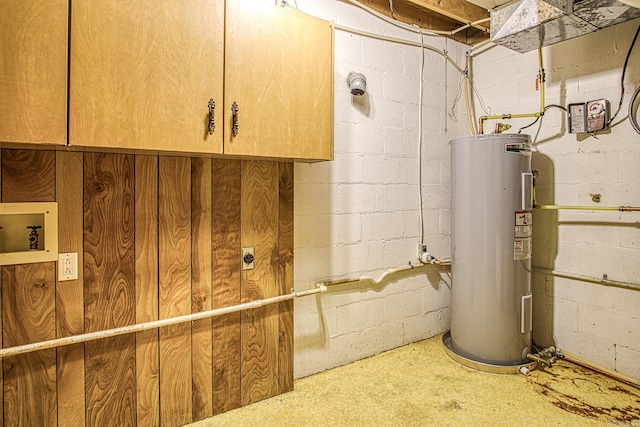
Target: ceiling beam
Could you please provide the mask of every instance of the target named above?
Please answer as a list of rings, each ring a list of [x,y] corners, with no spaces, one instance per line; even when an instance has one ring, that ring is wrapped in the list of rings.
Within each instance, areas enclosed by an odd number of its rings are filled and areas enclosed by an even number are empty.
[[[392,15],[389,0],[358,0],[359,2],[384,15],[400,22],[412,25],[416,25],[421,28],[427,30],[449,32],[457,29],[475,20],[482,19],[490,16],[487,11],[469,3],[472,10],[479,9],[484,12],[484,16],[479,19],[477,14],[473,14],[468,16],[472,21],[460,21],[427,8],[418,5],[415,0],[393,0],[394,10]],[[455,34],[445,34],[444,36],[462,43],[472,45],[489,39],[488,23],[482,25],[488,29],[480,29],[471,27],[459,32]],[[339,0],[348,4],[353,4],[348,0]],[[453,0],[440,0],[446,2]],[[464,0],[459,0],[460,2],[465,3]],[[460,14],[458,9],[456,15]],[[432,1],[436,4],[436,0]]]
[[[455,20],[463,24],[469,24],[489,17],[489,12],[485,9],[464,0],[405,0],[409,3],[411,3],[421,8],[427,9]],[[490,29],[489,22],[473,26],[488,33]]]

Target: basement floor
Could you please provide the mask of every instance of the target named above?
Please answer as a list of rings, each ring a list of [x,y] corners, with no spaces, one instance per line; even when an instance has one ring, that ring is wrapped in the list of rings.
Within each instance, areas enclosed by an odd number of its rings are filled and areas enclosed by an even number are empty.
[[[298,380],[293,392],[278,396],[192,424],[197,427],[214,426],[480,426],[515,426],[519,425],[540,426],[640,426],[640,389],[564,361],[557,361],[551,369],[533,371],[530,376],[490,374],[465,367],[450,359],[444,352],[441,342],[441,335]]]

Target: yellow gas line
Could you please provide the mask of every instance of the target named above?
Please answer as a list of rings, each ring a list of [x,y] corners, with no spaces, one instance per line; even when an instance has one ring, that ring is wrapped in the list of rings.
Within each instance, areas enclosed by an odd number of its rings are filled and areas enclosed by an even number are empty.
[[[537,118],[543,116],[545,111],[545,73],[543,65],[542,49],[538,48],[539,66],[539,72],[538,77],[540,85],[540,110],[534,113],[512,114],[493,115],[487,116],[481,116],[479,119],[479,128],[478,130],[479,134],[483,134],[483,127],[484,121],[489,120],[503,119],[504,120],[508,119],[527,118]]]
[[[570,206],[548,205],[535,205],[534,208],[544,210],[578,210],[601,211],[608,211],[635,212],[640,211],[640,207],[624,206],[616,206],[618,207],[610,206]]]

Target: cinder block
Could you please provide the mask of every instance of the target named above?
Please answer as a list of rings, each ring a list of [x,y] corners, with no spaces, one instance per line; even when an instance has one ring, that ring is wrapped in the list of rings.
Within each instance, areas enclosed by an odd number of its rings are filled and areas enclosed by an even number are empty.
[[[616,351],[616,365],[615,370],[621,374],[627,376],[636,380],[636,381],[640,381],[640,364],[638,364],[638,360],[640,360],[640,349],[618,345],[615,347]]]
[[[354,153],[363,156],[370,154],[379,155],[384,154],[385,150],[383,139],[383,128],[378,125],[355,124],[343,122],[338,122],[335,126],[335,136],[334,147],[336,153]]]
[[[382,327],[383,335],[383,346],[385,350],[399,347],[404,345],[404,338],[403,321],[399,319],[399,321],[383,323]]]
[[[384,241],[383,245],[384,249],[383,264],[386,268],[396,268],[408,264],[409,261],[414,261],[417,257],[417,242],[413,239],[396,238],[398,239],[388,240]]]
[[[384,155],[387,157],[406,157],[417,158],[418,154],[418,136],[417,131],[408,130],[396,128],[389,128],[387,127],[382,129],[384,149]]]
[[[419,80],[415,77],[387,72],[384,74],[383,87],[384,98],[391,101],[400,102],[406,105],[413,105],[418,106],[419,100]]]
[[[399,210],[404,211],[410,210],[416,208],[417,192],[417,186],[415,185],[401,184],[385,185],[384,188],[385,189],[383,202],[384,210],[390,212]]]
[[[375,236],[375,240],[385,240],[403,238],[404,226],[404,213],[400,211],[390,212],[378,212],[373,214],[372,219],[372,226],[374,234],[371,237]]]
[[[417,316],[421,314],[421,291],[418,290],[387,296],[384,300],[383,322],[386,323],[399,321],[407,317]]]
[[[363,41],[363,64],[368,67],[380,69],[386,72],[400,75],[404,74],[404,51],[396,44],[389,42],[370,38]]]

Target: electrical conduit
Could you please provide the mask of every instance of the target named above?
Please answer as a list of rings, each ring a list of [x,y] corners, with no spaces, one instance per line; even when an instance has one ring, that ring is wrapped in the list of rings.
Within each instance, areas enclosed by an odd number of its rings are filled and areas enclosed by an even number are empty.
[[[293,291],[289,294],[266,298],[223,308],[219,308],[201,312],[121,327],[100,331],[33,343],[0,349],[0,359],[21,354],[73,344],[97,340],[137,332],[183,323],[204,319],[245,310],[252,309],[297,298],[327,292],[326,286],[320,285],[315,289],[298,292]]]

